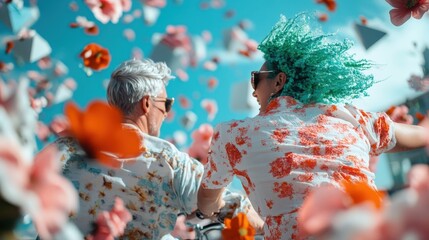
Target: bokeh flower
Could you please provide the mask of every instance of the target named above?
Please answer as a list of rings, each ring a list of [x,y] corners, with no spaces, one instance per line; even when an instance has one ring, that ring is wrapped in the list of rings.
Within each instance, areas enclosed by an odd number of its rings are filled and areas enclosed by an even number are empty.
[[[245,214],[241,212],[242,213],[238,213],[236,217],[232,218],[233,219],[226,218],[224,222],[225,223],[225,227],[223,231],[222,230],[222,235],[223,239],[228,239],[247,240],[254,239],[255,231],[253,227],[250,224]]]
[[[80,54],[80,57],[82,57],[84,62],[84,66],[90,68],[94,70],[101,70],[106,68],[109,66],[111,58],[109,51],[99,45],[94,43],[89,43],[91,44],[86,45],[84,49]]]
[[[429,9],[429,0],[386,0],[386,2],[390,4],[394,9],[389,11],[391,21],[395,26],[399,26],[406,22],[411,16],[416,19],[421,19],[424,13],[426,13]]]
[[[121,166],[121,162],[117,160],[117,157],[124,158],[136,157],[146,150],[142,145],[142,141],[136,130],[125,129],[122,124],[123,117],[120,110],[110,106],[106,103],[101,101],[93,101],[88,106],[86,111],[80,111],[74,103],[69,102],[65,108],[65,114],[69,121],[70,125],[70,132],[76,139],[89,156],[95,158],[101,163],[111,167],[117,167]]]

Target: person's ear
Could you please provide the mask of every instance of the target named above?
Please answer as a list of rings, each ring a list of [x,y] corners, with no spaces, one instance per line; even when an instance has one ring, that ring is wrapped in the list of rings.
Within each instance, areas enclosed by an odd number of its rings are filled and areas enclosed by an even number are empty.
[[[280,72],[277,76],[275,83],[275,87],[277,93],[279,90],[280,92],[281,88],[282,90],[287,81],[287,77],[285,73],[284,72]]]
[[[140,106],[143,113],[144,114],[148,113],[150,108],[149,99],[150,97],[146,95],[146,96],[143,97],[140,102]]]

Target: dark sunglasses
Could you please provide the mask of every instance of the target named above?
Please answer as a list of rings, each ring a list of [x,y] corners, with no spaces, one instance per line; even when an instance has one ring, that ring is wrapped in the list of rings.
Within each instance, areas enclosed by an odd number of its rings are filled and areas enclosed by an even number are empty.
[[[272,70],[268,70],[266,71],[252,71],[251,74],[251,84],[253,89],[256,90],[258,84],[260,80],[259,75],[262,73],[272,73],[276,71]]]
[[[171,109],[174,102],[174,98],[166,98],[152,97],[152,100],[155,102],[164,102],[165,104],[165,113],[168,113]]]

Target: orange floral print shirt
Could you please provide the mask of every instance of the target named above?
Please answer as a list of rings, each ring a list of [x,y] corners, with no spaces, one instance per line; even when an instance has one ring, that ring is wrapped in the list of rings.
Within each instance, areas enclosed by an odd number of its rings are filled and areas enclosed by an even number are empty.
[[[230,183],[235,174],[241,181],[243,186],[253,205],[260,215],[266,218],[266,224],[265,235],[266,239],[296,239],[296,214],[305,197],[313,188],[326,183],[340,187],[339,182],[345,179],[353,181],[364,181],[375,187],[374,182],[374,173],[369,170],[369,155],[378,155],[392,148],[397,143],[394,134],[393,123],[385,113],[372,113],[363,111],[351,105],[345,104],[330,105],[320,104],[303,104],[290,97],[284,96],[272,100],[268,106],[266,112],[260,114],[255,117],[237,121],[232,121],[220,124],[216,127],[203,179],[203,187],[209,189],[216,189],[224,187]]]

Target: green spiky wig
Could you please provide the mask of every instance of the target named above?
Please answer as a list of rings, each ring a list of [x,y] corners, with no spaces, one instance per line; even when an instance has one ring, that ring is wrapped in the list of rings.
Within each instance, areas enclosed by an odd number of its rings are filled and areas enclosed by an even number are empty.
[[[310,28],[310,24],[315,22],[314,17],[306,13],[302,13],[288,20],[282,15],[271,31],[265,38],[257,48],[264,53],[264,57],[270,69],[280,71],[285,73],[287,77],[287,81],[280,95],[281,96],[290,96],[303,103],[324,103],[328,104],[342,102],[347,102],[353,99],[368,95],[366,90],[374,84],[374,79],[372,75],[364,74],[363,71],[368,69],[373,65],[366,60],[355,60],[353,55],[345,52],[352,47],[352,43],[348,40],[340,41],[333,39],[327,39],[334,34],[325,34],[316,28]]]

